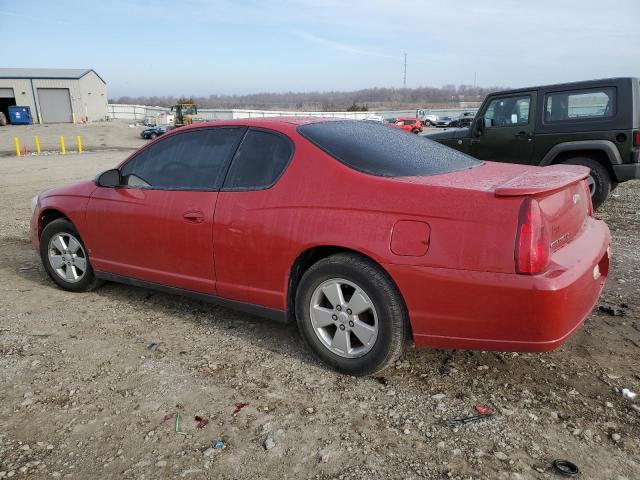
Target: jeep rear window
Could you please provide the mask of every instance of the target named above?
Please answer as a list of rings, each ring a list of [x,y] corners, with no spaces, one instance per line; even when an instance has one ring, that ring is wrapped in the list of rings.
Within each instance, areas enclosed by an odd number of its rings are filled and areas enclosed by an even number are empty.
[[[381,124],[350,120],[313,123],[300,126],[297,130],[304,137],[336,159],[351,168],[371,175],[388,177],[423,176],[447,173],[474,167],[482,163],[472,157],[420,136]]]
[[[567,91],[546,94],[545,100],[544,123],[571,122],[585,120],[593,120],[609,118],[615,116],[616,104],[615,88],[611,87],[595,89]]]

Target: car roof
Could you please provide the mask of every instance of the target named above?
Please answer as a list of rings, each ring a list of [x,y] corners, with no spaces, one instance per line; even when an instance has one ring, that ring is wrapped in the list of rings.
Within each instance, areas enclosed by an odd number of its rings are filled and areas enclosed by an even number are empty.
[[[395,118],[402,120],[418,120],[418,118],[417,117],[405,116],[400,116]]]

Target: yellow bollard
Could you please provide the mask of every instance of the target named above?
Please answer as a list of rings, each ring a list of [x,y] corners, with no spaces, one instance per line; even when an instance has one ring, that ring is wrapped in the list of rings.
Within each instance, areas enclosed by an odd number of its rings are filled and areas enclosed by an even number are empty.
[[[82,153],[83,152],[82,141],[81,143],[81,138],[78,134],[77,139],[77,145],[78,153]]]
[[[66,150],[64,136],[60,136],[60,140],[61,154],[65,155],[66,154]]]
[[[16,154],[19,158],[21,156],[20,149],[20,143],[18,137],[14,137],[14,141],[16,150]]]
[[[35,136],[35,144],[37,153],[40,154],[41,152],[40,144],[38,136]]]

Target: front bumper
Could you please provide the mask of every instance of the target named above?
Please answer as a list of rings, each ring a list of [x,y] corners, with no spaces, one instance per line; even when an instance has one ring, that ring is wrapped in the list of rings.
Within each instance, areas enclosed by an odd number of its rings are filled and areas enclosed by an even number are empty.
[[[407,305],[416,346],[426,347],[505,351],[547,351],[561,346],[583,322],[593,309],[604,286],[609,270],[609,254],[610,234],[604,222],[590,219],[579,237],[553,254],[551,267],[543,274],[533,276],[412,266],[384,265],[398,285]]]

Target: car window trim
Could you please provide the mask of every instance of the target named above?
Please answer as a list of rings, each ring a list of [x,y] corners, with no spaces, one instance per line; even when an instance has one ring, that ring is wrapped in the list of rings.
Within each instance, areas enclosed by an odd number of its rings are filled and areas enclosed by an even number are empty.
[[[231,129],[244,130],[236,144],[231,150],[230,154],[220,167],[223,173],[223,180],[220,184],[220,188],[198,188],[176,187],[157,187],[151,186],[147,187],[143,186],[130,187],[125,184],[117,188],[122,188],[140,190],[173,191],[213,192],[221,191],[227,176],[231,163],[247,133],[249,127],[238,125],[222,125],[220,126],[210,126],[194,128],[173,133],[169,135],[164,135],[157,140],[149,143],[117,167],[121,172],[126,165],[152,146],[172,138],[175,136],[197,131],[220,129]]]
[[[295,154],[295,144],[289,136],[279,131],[261,127],[247,127],[247,128],[235,151],[227,168],[224,179],[222,183],[221,192],[243,192],[268,190],[275,186],[287,170]],[[227,187],[226,185],[231,168],[237,157],[246,138],[250,131],[260,131],[278,136],[284,139],[290,145],[290,154],[282,170],[272,183],[263,187]]]

